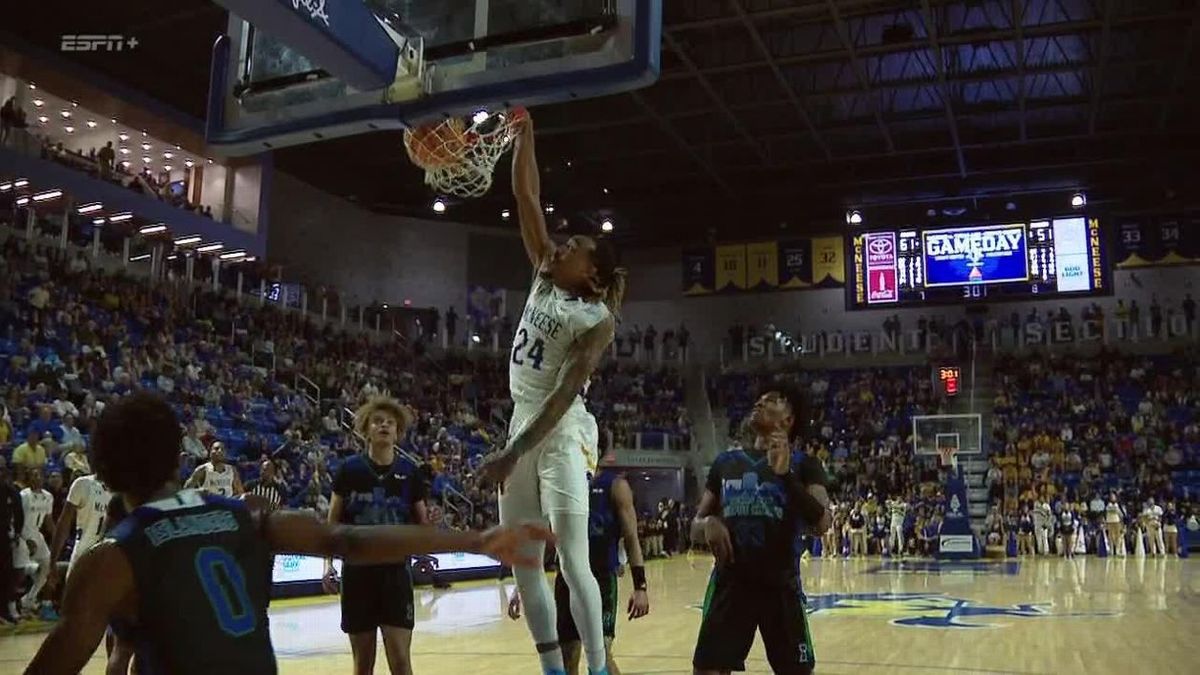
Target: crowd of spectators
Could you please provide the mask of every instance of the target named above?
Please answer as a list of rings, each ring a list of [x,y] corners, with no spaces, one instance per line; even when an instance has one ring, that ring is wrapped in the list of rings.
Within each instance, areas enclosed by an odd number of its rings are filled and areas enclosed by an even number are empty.
[[[984,527],[992,542],[1007,542],[1010,533],[1035,533],[1045,528],[1050,546],[1065,531],[1074,531],[1078,551],[1097,552],[1111,501],[1117,503],[1121,529],[1128,541],[1105,541],[1106,550],[1135,550],[1138,536],[1159,528],[1173,532],[1196,514],[1200,480],[1200,362],[1194,349],[1167,356],[1146,357],[1105,350],[1087,359],[1051,354],[999,358],[996,364],[997,387],[991,435],[991,465],[985,479],[993,509]]]

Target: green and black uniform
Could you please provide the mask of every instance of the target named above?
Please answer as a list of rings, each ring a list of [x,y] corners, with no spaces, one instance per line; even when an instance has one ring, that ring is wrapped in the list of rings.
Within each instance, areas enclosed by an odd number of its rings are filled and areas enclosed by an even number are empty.
[[[710,469],[705,488],[718,497],[720,512],[729,531],[733,552],[733,563],[713,570],[705,600],[703,619],[694,656],[694,666],[699,670],[745,671],[745,659],[753,643],[755,630],[760,631],[772,672],[787,675],[812,672],[815,662],[798,571],[796,543],[803,526],[790,492],[814,484],[826,485],[825,471],[816,458],[793,452],[791,471],[785,477],[774,474],[764,453],[730,450],[718,456]]]
[[[591,481],[589,512],[589,557],[591,570],[599,585],[602,602],[602,619],[604,635],[609,638],[615,637],[618,592],[617,573],[620,566],[618,550],[621,528],[611,494],[612,486],[619,475],[611,470],[603,470]],[[573,642],[581,640],[570,610],[570,592],[563,576],[560,571],[555,582],[555,599],[559,642]]]
[[[411,463],[398,455],[392,465],[377,465],[364,455],[356,455],[347,459],[334,477],[333,490],[343,501],[340,523],[355,525],[415,524],[415,505],[426,498],[425,483]],[[397,564],[369,565],[344,565],[342,572],[341,607],[342,613],[341,629],[348,634],[371,632],[382,626],[392,626],[411,630],[414,626],[413,582],[408,561]]]
[[[110,534],[130,562],[138,598],[136,626],[120,620],[112,624],[113,633],[134,646],[140,675],[210,675],[214,673],[248,673],[273,675],[277,670],[269,633],[267,612],[270,586],[270,551],[244,502],[184,489],[175,496],[135,508]]]

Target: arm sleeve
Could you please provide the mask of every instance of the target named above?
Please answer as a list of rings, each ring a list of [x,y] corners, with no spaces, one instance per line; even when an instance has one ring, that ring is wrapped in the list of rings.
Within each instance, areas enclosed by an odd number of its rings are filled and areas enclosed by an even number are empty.
[[[333,492],[344,499],[348,497],[349,493],[349,488],[346,467],[344,462],[337,470],[334,475],[332,485]]]
[[[721,494],[721,481],[719,467],[722,461],[722,456],[718,456],[710,467],[705,484],[706,489],[716,496],[719,501]]]

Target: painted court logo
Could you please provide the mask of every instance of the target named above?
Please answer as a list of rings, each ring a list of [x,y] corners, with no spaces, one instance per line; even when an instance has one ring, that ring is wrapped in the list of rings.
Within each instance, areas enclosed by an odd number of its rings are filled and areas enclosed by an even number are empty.
[[[816,616],[851,617],[886,619],[892,625],[904,627],[958,629],[1003,628],[1018,620],[1076,617],[1102,618],[1118,616],[1120,612],[1055,612],[1052,603],[1030,603],[1014,605],[989,605],[964,598],[949,596],[942,593],[875,593],[841,594],[809,595],[806,603],[808,614]],[[696,609],[702,609],[702,605],[692,605]]]

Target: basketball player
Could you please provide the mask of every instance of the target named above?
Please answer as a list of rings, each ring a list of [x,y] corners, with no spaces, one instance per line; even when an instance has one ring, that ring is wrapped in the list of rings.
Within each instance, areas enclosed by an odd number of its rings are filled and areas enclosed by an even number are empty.
[[[14,562],[17,569],[23,569],[32,579],[31,587],[20,601],[20,610],[31,613],[37,609],[37,598],[49,577],[53,564],[47,540],[54,540],[54,524],[51,516],[53,509],[53,496],[43,488],[43,473],[41,467],[29,467],[26,472],[27,487],[21,490],[20,494],[24,517],[24,525],[15,549]],[[57,619],[50,604],[47,600],[41,607],[41,618],[48,620]]]
[[[1105,507],[1104,526],[1110,549],[1109,554],[1122,557],[1126,557],[1125,535],[1123,525],[1125,515],[1124,510],[1119,501],[1116,492],[1111,492]]]
[[[749,424],[756,437],[750,450],[728,450],[717,457],[711,467],[693,526],[693,539],[704,537],[717,560],[710,581],[693,661],[696,675],[743,671],[756,629],[760,632],[772,672],[784,675],[811,673],[815,664],[793,544],[799,531],[818,537],[831,527],[824,469],[816,457],[797,452],[794,458],[789,448],[809,423],[801,393],[786,385],[774,385],[756,401]]]
[[[208,462],[197,467],[184,486],[188,488],[197,488],[203,492],[223,497],[236,497],[244,492],[241,480],[236,467],[226,462],[226,456],[224,444],[220,441],[214,441],[210,448]]]
[[[136,660],[141,672],[186,675],[229,673],[272,675],[277,672],[267,624],[271,554],[283,552],[317,556],[338,556],[356,564],[381,564],[405,561],[411,555],[443,551],[473,551],[496,557],[509,564],[531,562],[515,553],[534,538],[544,542],[552,537],[546,529],[530,525],[517,530],[497,528],[482,533],[446,531],[420,526],[331,526],[303,512],[281,510],[266,514],[245,502],[178,488],[176,472],[181,436],[179,423],[168,403],[150,393],[138,392],[109,405],[97,422],[91,445],[97,477],[119,495],[130,513],[110,535],[80,556],[66,585],[62,620],[55,626],[26,670],[27,675],[75,675],[86,665],[110,622],[136,646]]]
[[[335,475],[328,519],[329,524],[365,525],[427,524],[425,483],[410,463],[395,452],[395,446],[415,419],[414,413],[391,398],[377,397],[368,401],[355,413],[355,430],[367,439],[367,453],[349,457]],[[369,675],[375,671],[377,634],[382,633],[385,653],[391,675],[412,675],[410,651],[415,615],[412,577],[408,560],[384,565],[345,565],[342,572],[341,589],[341,628],[349,637],[353,655],[355,675]],[[327,592],[337,593],[337,579],[332,558],[326,558],[323,586]]]
[[[612,646],[615,636],[618,586],[618,572],[623,565],[620,559],[620,542],[624,542],[625,550],[633,552],[629,561],[634,589],[626,608],[629,620],[640,618],[650,613],[644,563],[637,533],[637,519],[631,487],[625,478],[611,470],[603,470],[592,480],[589,521],[589,548],[592,573],[601,587],[607,666],[610,675],[621,675],[613,657]],[[570,613],[570,591],[561,573],[556,578],[554,587],[558,634],[563,652],[568,675],[578,675],[580,656],[580,635]],[[510,600],[509,616],[514,619],[520,618],[520,595],[515,592]]]
[[[616,265],[615,252],[605,243],[577,235],[558,248],[550,241],[543,215],[531,120],[525,119],[515,142],[513,165],[513,187],[524,245],[535,271],[532,288],[513,342],[509,367],[510,388],[514,404],[507,447],[487,457],[479,473],[485,481],[502,484],[499,506],[502,525],[548,519],[559,543],[560,566],[571,595],[571,613],[581,636],[590,674],[605,672],[601,592],[588,564],[588,472],[595,468],[596,421],[584,406],[582,394],[595,367],[613,340],[615,319],[625,288],[625,272]],[[541,568],[542,544],[534,543],[526,554],[540,564],[514,568],[514,575],[525,609],[525,618],[545,673],[563,673],[564,663],[558,640],[553,598]]]
[[[887,500],[887,507],[890,520],[888,547],[894,557],[903,558],[905,553],[905,519],[907,514],[908,506],[902,494],[898,494],[894,499]]]

